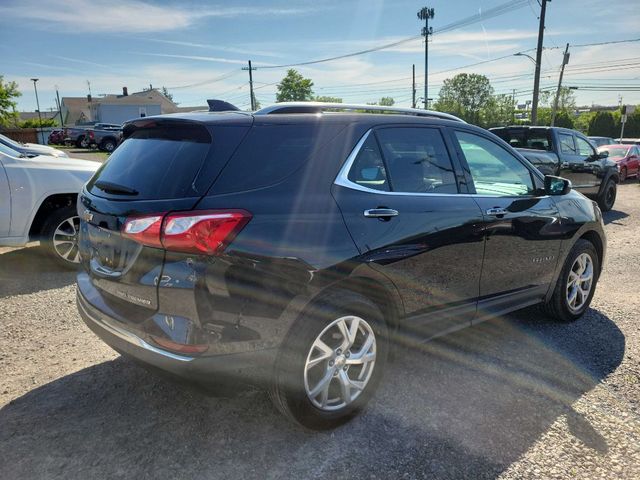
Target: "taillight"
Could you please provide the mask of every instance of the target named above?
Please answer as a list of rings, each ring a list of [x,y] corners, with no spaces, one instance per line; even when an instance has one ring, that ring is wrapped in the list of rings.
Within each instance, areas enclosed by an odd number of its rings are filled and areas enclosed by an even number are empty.
[[[95,137],[94,132],[92,131],[90,131],[88,132],[89,136],[90,139],[94,139]]]
[[[126,219],[123,229],[123,235],[141,244],[158,248],[163,248],[160,240],[161,236],[161,227],[164,214],[155,214],[150,216],[130,217]]]
[[[162,214],[156,214],[140,217],[128,217],[123,228],[123,235],[139,243],[150,246],[180,252],[212,255],[221,253],[229,244],[248,222],[251,218],[251,214],[243,210],[214,211],[196,211]]]

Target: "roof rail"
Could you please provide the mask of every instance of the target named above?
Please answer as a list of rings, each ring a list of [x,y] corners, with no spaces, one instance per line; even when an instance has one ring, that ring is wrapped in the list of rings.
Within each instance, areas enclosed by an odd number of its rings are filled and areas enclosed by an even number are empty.
[[[450,114],[435,111],[410,108],[377,105],[334,103],[317,102],[281,102],[261,109],[255,112],[254,115],[284,114],[299,113],[320,113],[324,111],[358,111],[390,113],[438,118],[456,121],[466,123],[462,119]]]

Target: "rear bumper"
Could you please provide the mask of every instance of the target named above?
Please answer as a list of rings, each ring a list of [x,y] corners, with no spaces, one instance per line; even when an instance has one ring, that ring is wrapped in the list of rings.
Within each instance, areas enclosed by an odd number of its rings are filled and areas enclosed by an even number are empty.
[[[154,346],[135,333],[125,328],[121,323],[105,314],[91,305],[78,288],[77,293],[77,303],[79,312],[83,320],[92,331],[108,345],[121,354],[125,354],[149,366],[154,367],[179,377],[200,383],[211,384],[226,382],[237,382],[263,385],[269,383],[277,352],[275,348],[248,352],[207,356],[190,356],[171,352]]]

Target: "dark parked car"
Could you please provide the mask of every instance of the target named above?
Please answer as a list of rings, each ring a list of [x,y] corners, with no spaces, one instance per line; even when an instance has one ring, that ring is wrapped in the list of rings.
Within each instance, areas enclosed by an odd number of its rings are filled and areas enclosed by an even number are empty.
[[[74,145],[79,148],[85,148],[89,147],[86,129],[88,127],[66,127],[64,130],[65,139],[65,143],[72,145]]]
[[[596,148],[597,148],[604,145],[610,145],[616,143],[614,139],[612,137],[594,136],[591,136],[587,137]]]
[[[82,271],[78,276],[78,308],[86,324],[113,349],[173,374],[200,382],[245,381],[269,385],[274,404],[288,417],[310,428],[328,428],[346,421],[367,403],[380,380],[391,344],[413,345],[532,304],[542,303],[549,314],[559,321],[576,321],[590,305],[607,246],[599,207],[560,178],[544,176],[499,137],[445,114],[418,110],[349,105],[283,103],[254,112],[188,113],[135,119],[124,126],[124,141],[78,195]],[[340,113],[339,109],[394,111],[398,114]]]
[[[95,127],[87,129],[87,133],[88,143],[91,148],[98,148],[103,151],[110,153],[113,152],[120,142],[121,134],[120,128],[112,128],[114,127],[103,128],[96,125]]]
[[[589,140],[583,135],[576,131],[559,127],[517,126],[493,128],[489,130],[500,137],[515,148],[544,174],[561,176],[570,180],[574,189],[597,201],[602,211],[608,211],[612,209],[615,202],[619,177],[616,163],[606,158],[605,154],[599,154]]]

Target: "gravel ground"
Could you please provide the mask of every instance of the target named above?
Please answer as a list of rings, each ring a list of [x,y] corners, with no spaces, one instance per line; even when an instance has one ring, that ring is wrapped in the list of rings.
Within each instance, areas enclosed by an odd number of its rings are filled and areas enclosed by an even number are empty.
[[[640,478],[640,352],[638,280],[640,224],[640,187],[634,182],[620,186],[616,210],[606,214],[609,251],[592,307],[578,323],[561,326],[545,319],[533,308],[462,331],[406,352],[391,363],[380,391],[364,414],[334,432],[310,433],[288,423],[272,407],[263,391],[244,390],[223,396],[182,387],[144,370],[105,347],[80,321],[74,302],[74,277],[38,255],[35,248],[0,250],[0,479],[169,478],[173,479],[352,478],[508,478]]]

